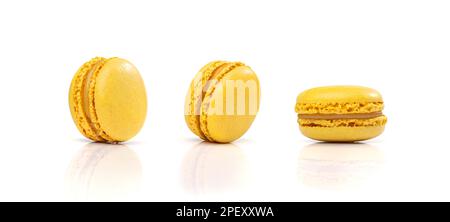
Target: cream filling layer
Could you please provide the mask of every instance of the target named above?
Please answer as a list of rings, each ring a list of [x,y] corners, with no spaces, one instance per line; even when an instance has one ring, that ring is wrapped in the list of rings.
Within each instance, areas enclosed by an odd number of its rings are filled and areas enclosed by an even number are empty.
[[[213,72],[210,83],[212,85],[208,85],[205,95],[203,96],[203,100],[201,105],[200,126],[204,136],[211,142],[215,142],[215,141],[210,135],[207,124],[208,109],[212,98],[211,98],[215,91],[216,87],[218,84],[224,77],[226,75],[230,72],[237,67],[242,66],[244,66],[244,64],[239,62],[230,62],[220,66]]]
[[[95,126],[95,125],[92,121],[92,117],[89,110],[90,105],[89,96],[89,92],[92,78],[97,69],[102,65],[105,60],[104,58],[96,63],[88,73],[84,81],[86,82],[82,85],[84,86],[82,90],[82,101],[83,111],[86,117],[86,120],[93,132],[94,132],[95,136],[104,140],[105,138],[102,137],[99,131]]]
[[[298,114],[298,118],[301,119],[324,120],[328,120],[347,119],[369,119],[376,118],[384,115],[383,114],[382,112],[374,112],[372,113],[367,113],[347,114]]]
[[[208,67],[203,70],[201,74],[201,79],[195,82],[196,78],[191,84],[191,92],[190,111],[191,117],[190,124],[195,127],[192,127],[193,131],[197,132],[202,139],[206,139],[205,135],[201,129],[200,119],[202,102],[206,93],[207,89],[207,85],[210,81],[217,71],[219,67],[221,67],[227,63],[223,61],[217,61],[208,64]]]

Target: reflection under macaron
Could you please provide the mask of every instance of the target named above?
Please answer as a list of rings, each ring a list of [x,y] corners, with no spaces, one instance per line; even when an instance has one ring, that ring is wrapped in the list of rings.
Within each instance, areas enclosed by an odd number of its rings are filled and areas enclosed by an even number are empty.
[[[361,143],[345,144],[316,143],[305,147],[300,151],[298,165],[298,175],[299,179],[304,185],[315,188],[327,190],[346,190],[360,187],[372,177],[381,167],[384,161],[384,156],[381,150],[371,145]]]
[[[137,155],[131,149],[124,145],[117,145],[97,143],[89,143],[82,148],[73,159],[66,174],[66,189],[69,199],[74,200],[84,200],[100,201],[117,200],[125,200],[131,197],[138,189],[141,181],[142,173],[142,169],[140,161]]]
[[[181,174],[183,187],[189,192],[197,195],[208,194],[217,194],[238,191],[245,188],[248,171],[247,161],[243,151],[236,145],[232,144],[217,144],[206,142],[202,142],[191,148],[183,159]]]

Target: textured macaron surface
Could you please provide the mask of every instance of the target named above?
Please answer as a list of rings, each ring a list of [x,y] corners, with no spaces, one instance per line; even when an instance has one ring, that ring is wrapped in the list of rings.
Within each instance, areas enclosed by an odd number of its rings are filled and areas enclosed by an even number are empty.
[[[97,116],[97,120],[104,132],[115,141],[126,141],[133,137],[139,132],[143,125],[146,117],[147,107],[147,102],[146,91],[143,80],[139,72],[135,66],[126,60],[118,58],[114,58],[107,61],[99,73],[96,79],[96,86],[94,90],[95,97],[94,99]]]
[[[91,120],[89,111],[90,103],[88,98],[88,94],[90,85],[90,79],[94,72],[104,63],[105,59],[106,58],[96,57],[82,65],[74,76],[70,86],[69,97],[69,105],[70,109],[74,122],[81,133],[86,137],[94,141],[105,141],[105,139],[100,136],[97,129],[94,125]]]
[[[336,102],[340,103],[353,102],[383,102],[381,94],[377,91],[373,89],[367,87],[359,86],[327,86],[323,87],[319,87],[310,89],[303,92],[297,97],[297,103],[331,103]]]
[[[225,143],[233,141],[241,137],[250,127],[256,115],[259,104],[259,81],[255,73],[247,66],[239,62],[233,62],[215,61],[208,64],[201,69],[191,83],[190,88],[186,97],[185,110],[185,119],[189,129],[202,139],[212,142]],[[242,94],[233,92],[238,92],[240,83],[246,91]],[[248,108],[253,106],[254,109]]]
[[[201,111],[202,101],[205,96],[205,92],[207,91],[207,84],[211,80],[213,75],[218,71],[219,67],[220,67],[227,63],[223,61],[214,61],[207,64],[203,67],[199,71],[191,82],[185,101],[185,120],[190,130],[195,134],[201,138],[205,140],[207,139],[201,130],[200,125],[200,120],[199,116]]]
[[[302,114],[345,114],[364,113],[368,113],[379,112],[383,110],[384,106],[384,102],[327,102],[309,103],[305,103],[301,102],[296,105],[295,109],[297,113]]]
[[[377,91],[370,88],[358,86],[329,86],[327,87],[318,87],[305,91],[298,95],[295,109],[297,113],[304,114],[339,114],[362,113],[378,112],[383,110],[384,106],[383,100],[381,94]]]
[[[145,120],[147,107],[145,86],[139,72],[134,65],[124,59],[116,58],[104,59],[106,58],[95,58],[81,67],[80,70],[88,70],[86,71],[78,71],[74,78],[69,95],[69,102],[73,119],[81,133],[92,140],[100,142],[120,142],[128,140],[137,134],[141,128]]]

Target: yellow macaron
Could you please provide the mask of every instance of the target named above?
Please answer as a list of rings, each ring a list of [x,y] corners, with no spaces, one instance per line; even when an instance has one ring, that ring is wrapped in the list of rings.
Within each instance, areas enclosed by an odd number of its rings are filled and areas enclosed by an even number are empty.
[[[251,68],[239,62],[213,61],[204,66],[197,74],[191,82],[185,101],[185,120],[190,130],[199,137],[207,141],[221,143],[226,143],[231,142],[241,137],[250,127],[255,118],[259,108],[260,90],[259,81],[257,75]]]
[[[79,131],[86,137],[94,141],[100,142],[115,143],[126,141],[135,136],[141,129],[146,118],[147,106],[146,92],[143,80],[139,72],[135,66],[128,61],[120,58],[105,58],[97,57],[82,65],[74,76],[70,86],[69,99],[69,104],[72,117]]]
[[[358,86],[329,86],[325,87],[320,87],[307,90],[298,95],[295,110],[298,115],[298,121],[301,132],[306,136],[312,139],[329,142],[350,142],[367,140],[379,136],[384,130],[387,119],[383,113],[384,103],[381,94],[377,91],[370,88]]]

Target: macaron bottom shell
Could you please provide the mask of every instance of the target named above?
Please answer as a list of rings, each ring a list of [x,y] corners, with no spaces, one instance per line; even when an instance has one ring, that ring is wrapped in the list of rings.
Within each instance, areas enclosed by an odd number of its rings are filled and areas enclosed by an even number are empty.
[[[209,134],[208,137],[214,140],[210,142],[223,143],[229,143],[238,139],[243,135],[244,135],[249,128],[252,124],[256,116],[245,115],[247,116],[233,116],[217,115],[207,116],[207,126]]]
[[[382,134],[385,128],[384,124],[379,126],[357,127],[311,127],[299,126],[300,130],[302,134],[309,138],[320,141],[329,142],[353,142],[362,141],[374,138]]]
[[[197,118],[193,115],[186,115],[185,120],[189,127],[190,130],[196,135],[202,139],[206,141],[218,143],[229,143],[234,141],[238,139],[243,136],[250,127],[255,119],[255,115],[243,115],[239,116],[229,115],[231,116],[223,115],[211,115],[207,116],[205,121],[196,126],[188,125],[190,124],[195,124],[196,122],[192,123],[191,120]],[[207,129],[207,135],[204,134],[206,131],[201,129]]]

